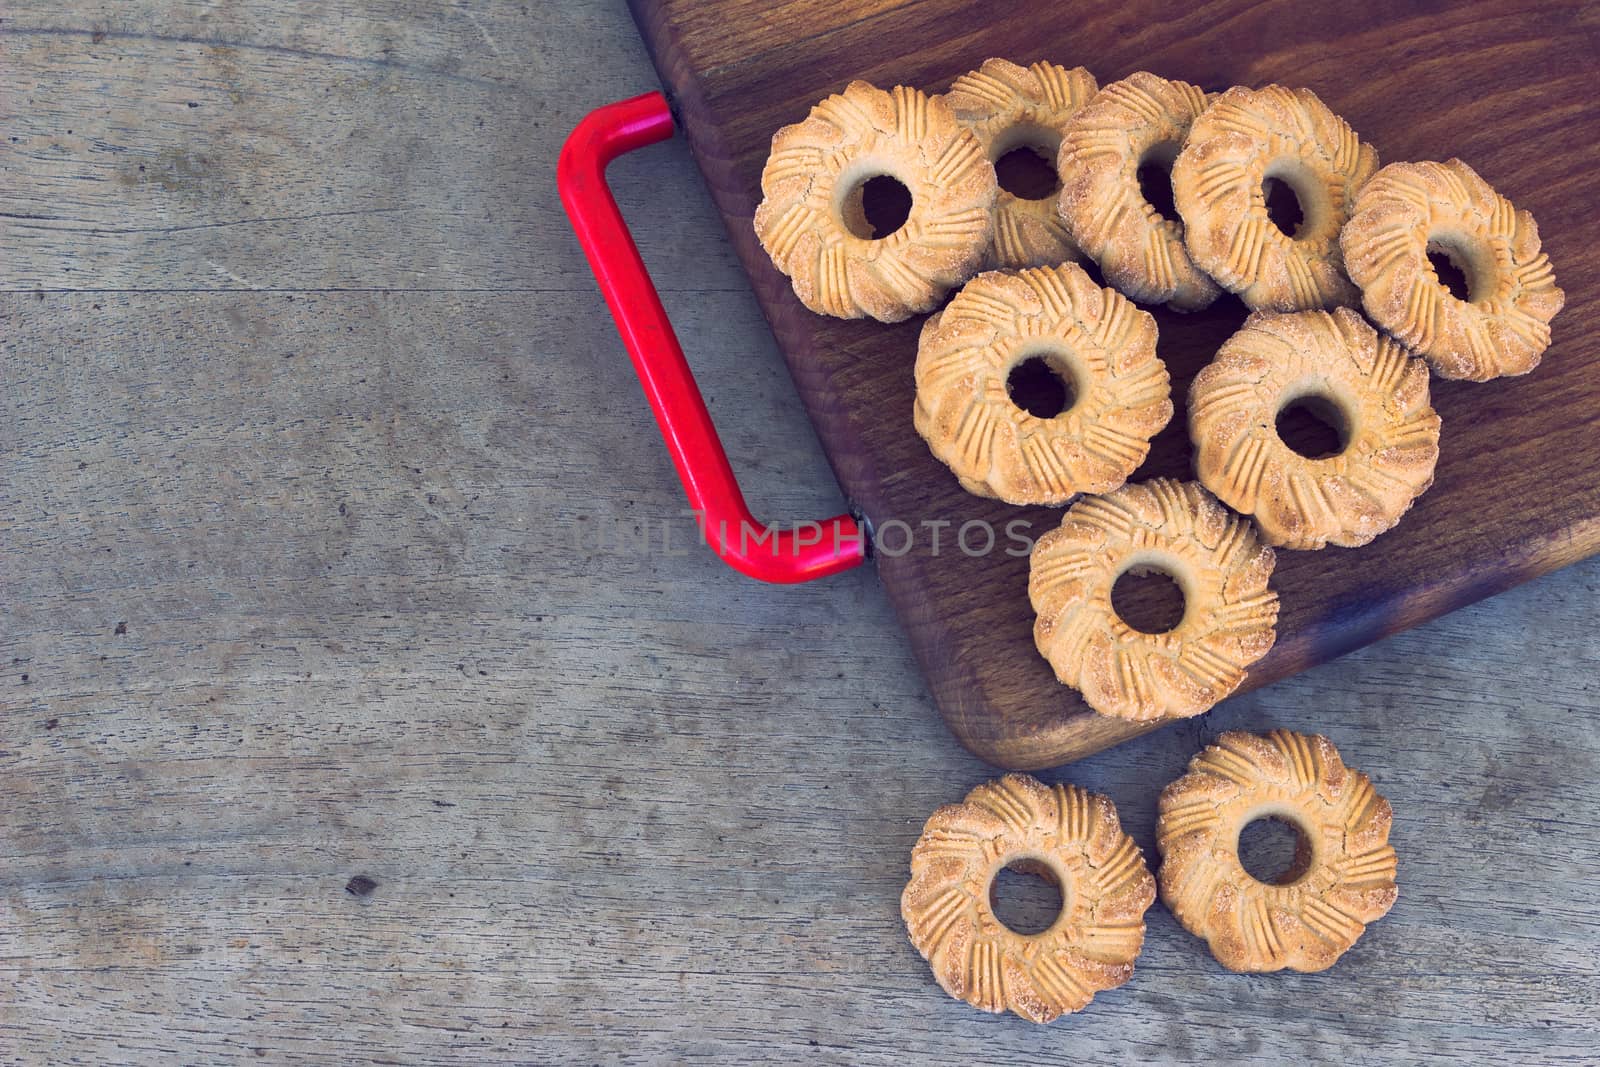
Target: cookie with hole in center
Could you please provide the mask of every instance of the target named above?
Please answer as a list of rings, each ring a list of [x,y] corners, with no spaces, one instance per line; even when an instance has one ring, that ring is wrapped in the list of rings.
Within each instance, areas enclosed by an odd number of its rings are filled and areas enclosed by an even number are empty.
[[[1221,95],[1196,119],[1171,171],[1174,202],[1183,220],[1186,245],[1195,262],[1227,290],[1237,293],[1250,309],[1284,311],[1358,304],[1359,292],[1346,275],[1338,238],[1361,188],[1377,168],[1377,153],[1309,89],[1270,85],[1258,90],[1235,86]],[[1268,209],[1267,182],[1281,182],[1293,192],[1302,216],[1291,234],[1278,227]]]
[[[1079,266],[1070,263],[1048,268],[987,272],[970,281],[921,331],[915,367],[914,425],[936,457],[948,465],[968,491],[1018,504],[1063,504],[1082,493],[1106,492],[1122,484],[1147,456],[1151,438],[1169,422],[1173,412],[1167,368],[1157,355],[1155,319],[1117,292],[1097,286]]]
[[[1142,192],[1141,173],[1151,167],[1169,171],[1195,119],[1207,108],[1207,96],[1198,86],[1139,72],[1102,88],[1069,122],[1062,138],[1058,166],[1063,183],[1058,208],[1073,241],[1098,263],[1107,281],[1142,303],[1163,303],[1181,312],[1207,307],[1221,292],[1215,282],[1195,263],[1186,247],[1182,220],[1166,217]]]
[[[1198,478],[1229,507],[1254,517],[1264,539],[1275,546],[1299,549],[1365,545],[1393,526],[1431,484],[1439,453],[1440,420],[1430,403],[1428,369],[1391,338],[1378,333],[1360,314],[1344,307],[1333,312],[1253,313],[1194,380],[1187,410]],[[1340,439],[1332,452],[1311,456],[1298,453],[1279,433],[1279,416],[1298,405],[1331,424]]]
[[[1565,303],[1531,213],[1517,209],[1460,159],[1445,162],[1396,163],[1383,168],[1363,188],[1340,241],[1351,278],[1361,287],[1363,305],[1371,318],[1422,357],[1443,378],[1479,381],[1528,373],[1537,366],[1550,340],[1549,323]],[[1458,297],[1442,284],[1429,255],[1444,255],[1464,276],[1467,291]]]
[[[962,803],[943,806],[931,815],[911,855],[911,878],[902,894],[901,909],[911,941],[931,966],[936,980],[949,994],[989,1013],[1008,1011],[1042,1024],[1085,1007],[1097,993],[1122,985],[1130,978],[1146,932],[1143,917],[1155,897],[1155,885],[1137,845],[1121,828],[1113,802],[1071,785],[1046,786],[1028,775],[1010,774],[972,789]],[[1017,934],[996,917],[990,893],[997,873],[1008,866],[1055,882],[1063,898],[1060,914],[1046,930],[1034,935]]]
[[[1023,67],[1003,59],[990,58],[977,69],[957,78],[944,98],[958,120],[978,137],[995,169],[1000,188],[993,211],[994,229],[987,265],[999,268],[1020,268],[1056,264],[1081,257],[1056,209],[1056,193],[1061,185],[1055,168],[1063,131],[1072,115],[1098,91],[1094,77],[1082,67],[1070,69],[1042,61]],[[1012,163],[1020,163],[1015,176],[1010,173]]]
[[[762,198],[753,223],[762,245],[804,305],[819,314],[894,322],[933,309],[947,292],[979,270],[989,245],[997,184],[978,138],[959,123],[943,100],[902,85],[887,92],[859,80],[815,106],[804,121],[778,130],[761,177]],[[878,178],[897,184],[910,201],[903,223],[884,233],[868,216],[867,189]]]
[[[1395,851],[1388,843],[1393,811],[1364,774],[1348,768],[1327,738],[1276,730],[1264,736],[1229,731],[1191,760],[1187,773],[1161,791],[1156,837],[1162,860],[1158,876],[1161,899],[1189,932],[1205,939],[1216,959],[1231,971],[1324,971],[1357,941],[1369,924],[1388,913],[1397,898]],[[1268,883],[1254,878],[1240,862],[1238,842],[1243,828],[1262,817],[1285,822],[1298,832],[1299,846],[1293,865]]]
[[[1274,642],[1279,600],[1268,584],[1275,562],[1274,550],[1258,541],[1252,522],[1228,511],[1199,484],[1160,478],[1125,486],[1109,495],[1085,497],[1067,511],[1059,527],[1039,538],[1030,557],[1029,596],[1037,616],[1034,630],[1036,645],[1062,682],[1079,690],[1087,704],[1099,714],[1138,721],[1199,715],[1239,687],[1251,665],[1265,655]],[[1113,589],[1124,574],[1161,573],[1176,581],[1185,599],[1181,620],[1167,631],[1151,633],[1130,625],[1113,604]]]

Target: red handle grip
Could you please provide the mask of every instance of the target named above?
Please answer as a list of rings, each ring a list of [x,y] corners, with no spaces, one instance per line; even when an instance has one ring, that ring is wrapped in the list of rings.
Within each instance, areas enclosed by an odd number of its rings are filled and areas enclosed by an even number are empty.
[[[562,147],[557,168],[557,183],[563,205],[621,334],[707,543],[731,566],[749,576],[769,582],[794,583],[827,576],[861,564],[866,554],[865,534],[849,513],[779,531],[757,523],[750,512],[670,322],[605,179],[605,166],[618,155],[671,137],[673,124],[665,96],[656,91],[598,108],[582,119]]]

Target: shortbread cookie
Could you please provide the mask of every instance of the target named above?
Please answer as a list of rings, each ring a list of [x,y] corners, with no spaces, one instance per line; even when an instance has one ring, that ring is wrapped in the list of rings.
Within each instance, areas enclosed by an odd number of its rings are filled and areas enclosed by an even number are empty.
[[[1333,312],[1253,313],[1194,380],[1187,410],[1198,478],[1230,508],[1253,516],[1264,540],[1276,546],[1298,549],[1364,545],[1391,528],[1431,484],[1439,452],[1440,420],[1430,405],[1428,369],[1391,338],[1379,334],[1356,312],[1343,307]],[[1297,401],[1313,407],[1339,429],[1343,447],[1321,459],[1304,457],[1285,444],[1275,428],[1278,414]]]
[[[1122,830],[1112,801],[1070,785],[1046,786],[1026,774],[1010,774],[973,789],[961,804],[941,806],[929,819],[911,857],[911,878],[902,895],[901,909],[911,940],[931,966],[936,980],[951,995],[987,1012],[1011,1011],[1034,1022],[1047,1022],[1085,1007],[1096,993],[1122,985],[1131,977],[1144,937],[1144,914],[1155,898],[1155,883],[1135,842]],[[1021,935],[1008,928],[994,915],[990,893],[996,873],[1007,866],[1043,876],[1058,884],[1064,907],[1053,925],[1037,935]]]
[[[1062,682],[1079,690],[1087,704],[1100,714],[1138,721],[1200,714],[1234,691],[1246,676],[1246,668],[1266,654],[1274,642],[1279,598],[1267,585],[1275,563],[1273,550],[1258,541],[1251,522],[1231,513],[1198,484],[1156,479],[1126,486],[1106,496],[1086,497],[1068,510],[1060,526],[1039,539],[1031,555],[1029,593],[1036,614],[1035,642]],[[1171,575],[1183,592],[1185,608],[1181,622],[1165,633],[1146,633],[1127,624],[1112,607],[1112,589],[1121,574],[1153,571]]]
[[[1033,149],[1054,168],[1066,122],[1098,89],[1094,77],[1082,67],[1070,69],[1040,61],[1026,68],[1002,59],[989,59],[977,70],[958,77],[944,97],[958,121],[977,135],[991,164],[1018,148]],[[992,267],[1014,268],[1051,265],[1080,258],[1056,209],[1054,192],[1040,199],[1027,199],[1000,188],[994,207],[994,233],[986,264]]]
[[[1207,307],[1220,292],[1216,284],[1194,263],[1185,245],[1183,224],[1163,217],[1142,195],[1138,177],[1139,167],[1149,164],[1171,167],[1193,122],[1207,107],[1205,92],[1193,85],[1141,71],[1105,87],[1070,119],[1062,139],[1058,167],[1063,185],[1058,208],[1075,243],[1097,262],[1106,280],[1140,302],[1166,304],[1180,311]]]
[[[967,284],[921,331],[915,370],[914,424],[936,457],[948,465],[970,492],[1019,504],[1064,504],[1079,493],[1105,492],[1120,486],[1148,454],[1150,440],[1171,419],[1170,378],[1157,354],[1154,318],[1111,289],[1101,289],[1074,263],[1054,267],[984,273]],[[1015,401],[1008,386],[1018,369],[1036,359],[1058,378],[1064,409],[1033,414]]]
[[[943,100],[901,85],[888,92],[859,81],[816,105],[805,120],[777,131],[761,180],[763,198],[754,217],[755,231],[777,268],[790,277],[796,295],[811,311],[844,318],[870,317],[890,323],[933,308],[949,289],[970,277],[982,263],[992,232],[991,212],[997,191],[994,173],[976,136],[959,124]],[[901,227],[879,238],[866,218],[862,188],[878,175],[895,179],[911,194],[909,213]]]
[[[1389,802],[1377,794],[1366,776],[1347,768],[1328,739],[1278,730],[1264,736],[1230,731],[1191,760],[1188,773],[1162,790],[1156,834],[1162,862],[1159,872],[1160,897],[1187,930],[1207,941],[1215,958],[1232,971],[1265,972],[1288,968],[1306,973],[1328,969],[1363,934],[1366,925],[1387,914],[1397,898],[1395,850],[1387,844],[1393,817]],[[1271,883],[1256,880],[1242,867],[1238,853],[1239,834],[1246,825],[1264,816],[1286,822],[1301,834],[1294,865]]]
[[[1364,309],[1379,324],[1428,361],[1440,377],[1478,381],[1527,373],[1537,366],[1550,340],[1549,322],[1563,306],[1564,293],[1557,287],[1533,217],[1501,196],[1461,159],[1445,162],[1396,163],[1383,168],[1363,188],[1340,240],[1350,277],[1361,287]],[[1429,252],[1444,253],[1467,278],[1467,300],[1458,299],[1441,284],[1428,258]]]
[[[1173,197],[1184,222],[1186,244],[1196,263],[1253,309],[1287,311],[1358,304],[1359,292],[1345,275],[1338,238],[1361,187],[1377,168],[1376,152],[1310,90],[1271,85],[1259,90],[1235,87],[1222,94],[1195,122],[1172,170]],[[1280,229],[1268,215],[1264,182],[1273,178],[1288,185],[1301,205],[1302,217],[1292,236]]]

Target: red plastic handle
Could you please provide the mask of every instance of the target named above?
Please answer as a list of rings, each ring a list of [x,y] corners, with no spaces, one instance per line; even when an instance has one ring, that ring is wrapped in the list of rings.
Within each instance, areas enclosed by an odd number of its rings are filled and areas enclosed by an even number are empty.
[[[707,542],[729,564],[746,575],[769,582],[794,583],[819,578],[854,567],[866,558],[866,539],[860,525],[848,513],[782,530],[758,524],[749,510],[703,400],[658,295],[605,180],[605,166],[618,155],[671,137],[674,126],[665,96],[657,91],[600,107],[581,120],[563,146],[556,171],[560,197],[625,344]]]

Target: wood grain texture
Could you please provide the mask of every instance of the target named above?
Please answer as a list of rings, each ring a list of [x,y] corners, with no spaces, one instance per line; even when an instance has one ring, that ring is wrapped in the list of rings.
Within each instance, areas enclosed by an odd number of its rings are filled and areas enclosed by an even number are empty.
[[[1036,537],[1059,520],[1057,510],[1023,510],[966,495],[915,434],[909,416],[918,319],[893,327],[821,318],[803,309],[755,241],[750,225],[770,136],[851,78],[937,90],[990,56],[1087,66],[1104,84],[1142,68],[1214,89],[1275,81],[1311,87],[1388,160],[1463,158],[1537,220],[1567,300],[1544,364],[1529,378],[1483,385],[1438,382],[1432,394],[1444,425],[1436,484],[1396,530],[1363,549],[1281,554],[1274,582],[1283,602],[1277,646],[1250,671],[1245,687],[1264,685],[1600,550],[1600,400],[1591,384],[1600,346],[1593,324],[1600,295],[1600,222],[1589,208],[1589,158],[1572,147],[1600,140],[1600,102],[1590,90],[1600,63],[1593,12],[1572,4],[1382,4],[1208,3],[1180,12],[1161,5],[998,4],[978,15],[957,2],[763,5],[636,0],[635,12],[719,206],[848,498],[878,529],[896,520],[923,532],[904,556],[878,555],[878,568],[951,729],[978,755],[1007,767],[1051,767],[1151,728],[1098,717],[1056,680],[1033,646],[1025,556],[998,551],[976,557],[933,543],[931,523],[985,522],[997,529],[1020,517]],[[1134,478],[1193,476],[1184,402],[1191,379],[1246,316],[1238,299],[1227,297],[1197,315],[1157,311],[1161,354],[1172,372],[1176,416]]]
[[[0,217],[56,215],[0,244],[0,1048],[9,1063],[816,1064],[1169,1062],[1588,1063],[1600,1038],[1596,833],[1600,565],[1588,562],[1236,701],[1207,716],[1072,765],[1069,779],[1114,797],[1129,831],[1152,858],[1156,791],[1225,728],[1324,730],[1394,803],[1402,896],[1345,961],[1324,976],[1231,976],[1157,905],[1134,981],[1047,1030],[977,1013],[943,995],[907,940],[897,912],[910,849],[927,814],[991,775],[942,725],[892,610],[870,569],[789,590],[747,582],[694,543],[671,465],[556,201],[552,164],[564,133],[595,104],[651,89],[655,75],[622,6],[252,3],[9,4],[0,23]],[[616,163],[613,179],[758,515],[799,516],[837,511],[839,491],[683,140]],[[381,220],[241,222],[282,183],[399,209]],[[107,158],[197,159],[192,187],[226,191],[209,199],[95,179]],[[251,156],[309,123],[320,130],[262,176]],[[360,128],[366,145],[327,140]]]

